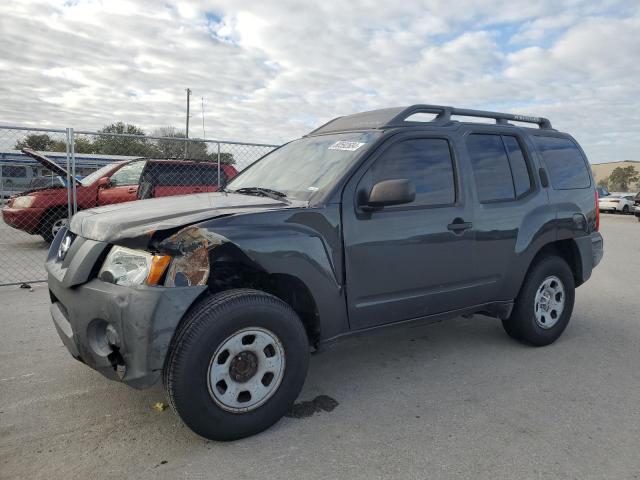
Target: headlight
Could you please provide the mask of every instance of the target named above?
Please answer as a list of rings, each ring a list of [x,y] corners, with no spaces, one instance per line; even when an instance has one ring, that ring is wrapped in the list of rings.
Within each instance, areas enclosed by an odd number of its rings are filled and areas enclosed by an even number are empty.
[[[120,285],[127,286],[140,285],[144,283],[150,285],[157,285],[172,257],[161,255],[153,255],[144,251],[130,249],[118,246],[113,246],[100,270],[98,276],[102,280]]]
[[[15,208],[30,208],[33,203],[36,197],[27,195],[28,196],[21,196],[14,198],[12,206]]]

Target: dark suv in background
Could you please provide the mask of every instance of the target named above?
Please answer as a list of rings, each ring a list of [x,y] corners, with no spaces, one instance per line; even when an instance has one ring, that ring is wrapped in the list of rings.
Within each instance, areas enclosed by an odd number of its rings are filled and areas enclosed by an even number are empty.
[[[595,186],[585,154],[571,136],[554,130],[545,118],[426,105],[372,111],[335,119],[304,137],[276,149],[237,176],[222,191],[109,206],[80,212],[54,239],[47,261],[52,315],[58,333],[73,356],[107,376],[137,388],[149,387],[162,377],[171,404],[189,427],[207,438],[229,440],[257,433],[275,423],[291,406],[304,383],[310,350],[351,334],[394,325],[433,321],[478,313],[500,319],[509,337],[539,347],[553,343],[566,328],[573,310],[575,288],[587,281],[604,254]],[[456,121],[458,116],[494,118],[495,124]],[[432,121],[416,121],[417,114],[432,114]]]

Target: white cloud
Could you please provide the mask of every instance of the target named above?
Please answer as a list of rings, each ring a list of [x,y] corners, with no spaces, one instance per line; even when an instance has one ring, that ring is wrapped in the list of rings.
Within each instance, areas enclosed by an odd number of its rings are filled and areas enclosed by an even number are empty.
[[[230,2],[221,0],[163,3],[146,0],[51,2],[43,1],[4,2],[0,7],[0,40],[4,48],[0,61],[0,123],[94,129],[116,120],[135,123],[149,130],[166,124],[183,125],[185,88],[190,87],[195,95],[192,109],[195,123],[199,123],[199,98],[204,96],[208,136],[278,143],[298,136],[333,117],[367,109],[415,103],[439,103],[549,116],[554,125],[577,136],[593,162],[638,157],[639,106],[640,11],[636,2],[611,0],[603,2],[570,1],[441,0],[395,3],[366,0],[345,2],[334,0],[301,3],[295,0]]]

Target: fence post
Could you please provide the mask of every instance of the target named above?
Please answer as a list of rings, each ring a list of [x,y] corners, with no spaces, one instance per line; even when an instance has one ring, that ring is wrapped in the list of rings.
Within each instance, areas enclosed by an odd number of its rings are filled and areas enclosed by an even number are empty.
[[[69,222],[73,214],[72,205],[72,188],[71,165],[71,153],[73,142],[72,134],[73,130],[72,128],[66,128],[66,155],[67,189],[67,206],[68,218]]]
[[[74,216],[77,212],[77,208],[76,171],[75,145],[75,136],[74,129],[70,127],[70,141],[71,163],[72,189],[73,211]],[[69,223],[71,219],[69,216]]]
[[[217,175],[218,191],[222,189],[221,180],[221,169],[220,165],[221,159],[221,151],[220,144],[221,143],[217,142]]]

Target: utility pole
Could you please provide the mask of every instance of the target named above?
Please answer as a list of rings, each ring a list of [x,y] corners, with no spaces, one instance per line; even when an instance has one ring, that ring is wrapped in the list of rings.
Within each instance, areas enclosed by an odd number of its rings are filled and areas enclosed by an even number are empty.
[[[186,133],[185,148],[185,152],[184,156],[186,160],[188,157],[188,148],[189,140],[188,142],[189,134],[189,128],[190,106],[190,99],[191,91],[188,87],[186,90],[187,96],[187,100],[186,121]]]

